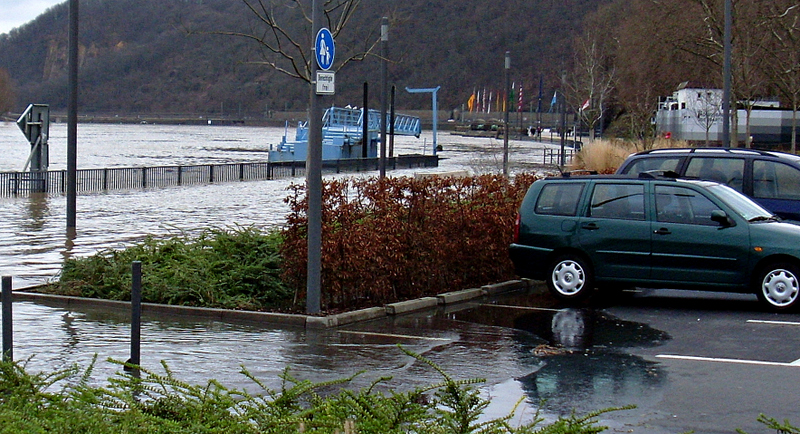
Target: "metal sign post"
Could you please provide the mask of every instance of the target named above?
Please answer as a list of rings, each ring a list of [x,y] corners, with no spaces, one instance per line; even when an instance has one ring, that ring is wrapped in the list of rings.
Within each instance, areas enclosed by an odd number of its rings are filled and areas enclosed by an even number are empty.
[[[27,171],[29,163],[32,172],[40,172],[47,171],[49,166],[49,151],[48,147],[49,127],[49,105],[45,104],[29,104],[16,123],[31,145],[31,153],[22,171]]]
[[[437,86],[436,88],[426,88],[414,89],[406,87],[406,91],[410,93],[432,93],[432,124],[433,146],[433,156],[437,155],[438,146],[437,141],[438,115],[438,110],[437,93],[441,86]]]

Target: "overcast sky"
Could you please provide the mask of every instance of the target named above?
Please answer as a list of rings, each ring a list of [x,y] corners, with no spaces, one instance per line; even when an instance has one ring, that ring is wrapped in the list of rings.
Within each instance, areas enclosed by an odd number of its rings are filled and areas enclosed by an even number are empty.
[[[20,26],[33,20],[49,8],[67,0],[0,0],[0,33],[7,33],[12,29]]]

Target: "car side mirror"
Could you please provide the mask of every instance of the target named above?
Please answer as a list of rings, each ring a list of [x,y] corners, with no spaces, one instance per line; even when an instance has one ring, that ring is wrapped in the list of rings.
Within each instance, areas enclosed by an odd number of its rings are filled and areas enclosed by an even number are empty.
[[[735,222],[722,210],[713,210],[711,213],[711,220],[718,223],[723,227],[730,227],[735,225]]]

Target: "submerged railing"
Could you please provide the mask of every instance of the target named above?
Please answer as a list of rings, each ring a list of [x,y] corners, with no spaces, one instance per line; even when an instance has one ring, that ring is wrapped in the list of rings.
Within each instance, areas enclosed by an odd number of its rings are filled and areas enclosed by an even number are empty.
[[[305,161],[286,161],[284,162],[267,162],[191,165],[121,168],[79,169],[76,174],[77,193],[95,193],[109,191],[153,188],[241,181],[266,180],[305,176]],[[0,172],[0,197],[9,197],[36,192],[58,194],[65,194],[67,186],[67,170],[40,172]],[[365,159],[355,159],[323,161],[323,172],[330,173],[370,171],[379,169],[379,161],[376,157]],[[438,157],[430,155],[403,155],[387,159],[387,168],[395,169],[438,166]]]

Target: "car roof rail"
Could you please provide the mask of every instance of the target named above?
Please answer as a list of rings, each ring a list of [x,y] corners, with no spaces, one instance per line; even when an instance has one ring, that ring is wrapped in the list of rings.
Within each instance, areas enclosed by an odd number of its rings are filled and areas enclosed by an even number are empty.
[[[599,173],[598,172],[594,170],[582,169],[575,169],[577,170],[567,171],[563,171],[561,172],[561,176],[565,178],[571,177],[573,175],[596,175]]]
[[[746,154],[778,157],[787,156],[791,156],[792,154],[779,151],[750,148],[720,147],[694,147],[690,148],[685,147],[681,148],[658,148],[641,151],[634,155],[663,154],[675,153],[686,154],[711,154],[715,153],[720,154],[735,154],[746,155]]]
[[[649,170],[651,171],[646,171],[638,173],[638,177],[644,179],[676,179],[680,177],[680,175],[674,171],[670,170]]]

